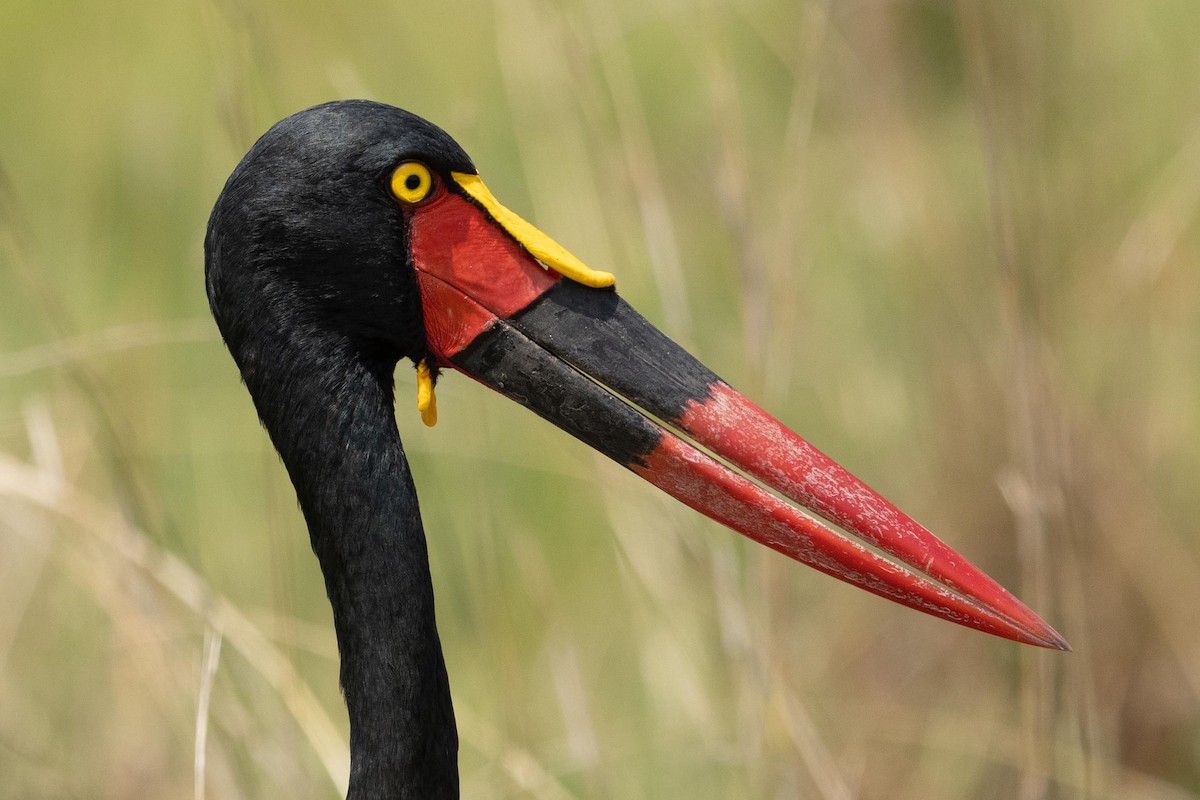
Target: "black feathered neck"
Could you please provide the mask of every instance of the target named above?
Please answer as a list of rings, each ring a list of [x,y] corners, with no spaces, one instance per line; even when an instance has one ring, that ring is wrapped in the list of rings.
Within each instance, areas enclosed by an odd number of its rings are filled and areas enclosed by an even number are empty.
[[[404,216],[385,188],[387,176],[401,160],[419,159],[437,171],[475,171],[463,150],[436,126],[398,109],[360,100],[316,106],[279,122],[256,143],[230,177],[212,212],[205,241],[207,291],[213,313],[265,426],[292,479],[324,575],[338,638],[343,686],[351,723],[351,799],[458,797],[457,739],[445,667],[437,633],[427,551],[416,495],[394,417],[392,372],[399,358],[423,359],[428,353]]]

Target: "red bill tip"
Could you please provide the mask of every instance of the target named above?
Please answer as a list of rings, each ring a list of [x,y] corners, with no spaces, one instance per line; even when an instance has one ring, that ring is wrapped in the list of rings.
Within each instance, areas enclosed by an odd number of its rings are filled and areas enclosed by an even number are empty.
[[[1029,608],[975,566],[826,455],[728,385],[720,381],[710,386],[710,397],[702,402],[691,401],[677,424],[701,444],[789,498],[883,550],[913,568],[1011,621],[1022,636],[1003,635],[1043,646],[1069,650],[1065,640]]]

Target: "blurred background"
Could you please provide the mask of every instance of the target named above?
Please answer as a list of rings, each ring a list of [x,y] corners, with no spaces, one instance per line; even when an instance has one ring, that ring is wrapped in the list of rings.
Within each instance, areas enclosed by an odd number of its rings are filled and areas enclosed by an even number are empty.
[[[453,374],[439,384],[441,424],[425,430],[413,407],[413,371],[397,370],[398,417],[421,497],[460,732],[466,798],[1192,798],[1200,796],[1200,290],[1200,6],[1181,0],[1072,3],[544,0],[424,4],[195,0],[107,4],[6,0],[0,14],[0,798],[338,798],[347,772],[346,727],[328,604],[293,493],[211,322],[203,292],[201,243],[208,213],[226,177],[256,137],[280,117],[329,98],[364,97],[403,106],[442,125],[464,145],[497,195],[595,267],[615,271],[626,299],[717,371],[1013,589],[1072,641],[1073,654],[1042,652],[936,621],[822,577],[699,517],[518,407]]]

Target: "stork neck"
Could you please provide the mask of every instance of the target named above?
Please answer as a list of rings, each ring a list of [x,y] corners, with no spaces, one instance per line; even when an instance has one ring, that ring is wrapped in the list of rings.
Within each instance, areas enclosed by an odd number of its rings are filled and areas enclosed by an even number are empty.
[[[457,737],[447,677],[437,631],[427,549],[416,494],[394,417],[392,375],[394,361],[373,363],[341,344],[315,348],[310,341],[301,356],[266,359],[243,367],[243,375],[294,484],[323,574],[332,608],[341,662],[341,682],[349,714],[351,761],[349,800],[392,798],[458,798]]]

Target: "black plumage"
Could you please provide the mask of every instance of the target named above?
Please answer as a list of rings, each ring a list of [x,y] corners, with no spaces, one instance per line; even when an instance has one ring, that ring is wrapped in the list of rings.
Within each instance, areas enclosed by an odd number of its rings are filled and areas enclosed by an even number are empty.
[[[857,478],[716,376],[617,297],[612,274],[592,270],[493,198],[462,149],[438,127],[399,109],[363,101],[320,105],[279,122],[256,143],[231,176],[213,210],[205,242],[208,294],[214,317],[294,484],[332,604],[351,730],[350,799],[458,797],[457,738],[447,675],[438,637],[426,544],[414,488],[393,411],[393,371],[402,358],[417,363],[423,419],[433,423],[432,386],[439,364],[461,370],[552,422],[694,509],[802,563],[913,608],[1003,637],[1043,647],[1068,649],[1064,639],[1024,604]],[[803,513],[802,506],[845,529],[846,536]]]
[[[418,293],[408,255],[404,220],[384,183],[397,162],[416,156],[438,170],[474,171],[468,156],[440,128],[401,110],[367,102],[339,102],[303,111],[277,124],[257,142],[230,177],[212,213],[205,241],[207,291],[215,319],[296,489],[331,601],[341,661],[341,681],[351,723],[350,799],[458,797],[456,728],[436,624],[426,545],[415,491],[393,411],[393,372],[400,358],[422,359],[428,355]]]

